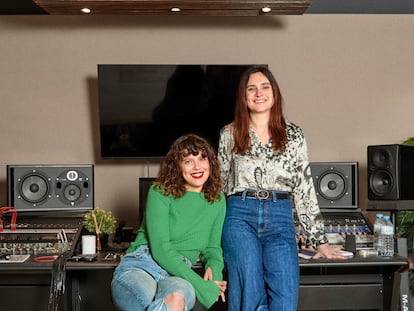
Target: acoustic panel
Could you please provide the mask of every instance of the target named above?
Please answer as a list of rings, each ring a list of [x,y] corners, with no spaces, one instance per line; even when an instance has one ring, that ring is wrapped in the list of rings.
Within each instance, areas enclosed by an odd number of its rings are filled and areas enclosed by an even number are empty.
[[[311,172],[316,192],[319,205],[321,209],[344,208],[358,208],[358,162],[311,162],[310,164]]]
[[[7,202],[9,206],[14,206],[17,211],[79,211],[90,210],[94,208],[94,165],[42,165],[7,165]]]

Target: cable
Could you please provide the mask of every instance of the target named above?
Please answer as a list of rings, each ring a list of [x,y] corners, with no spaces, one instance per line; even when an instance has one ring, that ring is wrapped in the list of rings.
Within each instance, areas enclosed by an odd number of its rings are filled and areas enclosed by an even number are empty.
[[[16,230],[17,216],[17,212],[15,208],[10,206],[6,206],[4,207],[0,207],[0,232],[2,232],[4,228],[2,218],[3,214],[11,213],[12,215],[10,223],[10,230]]]
[[[53,262],[59,257],[56,255],[47,255],[45,256],[40,256],[33,258],[33,261],[40,263],[48,263]]]
[[[53,264],[52,272],[52,276],[50,289],[49,296],[48,311],[59,311],[59,303],[63,301],[65,291],[66,271],[66,262],[71,255],[71,251],[66,251],[57,257]]]

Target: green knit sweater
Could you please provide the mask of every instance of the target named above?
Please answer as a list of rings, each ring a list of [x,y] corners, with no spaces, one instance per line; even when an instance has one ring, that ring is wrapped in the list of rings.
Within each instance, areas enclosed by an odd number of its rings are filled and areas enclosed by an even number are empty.
[[[221,236],[225,213],[225,198],[223,193],[220,200],[210,204],[204,197],[204,193],[192,192],[186,192],[183,197],[175,199],[171,196],[164,196],[152,186],[148,193],[146,211],[142,225],[135,240],[131,245],[127,252],[132,252],[142,245],[148,245],[156,262],[171,275],[180,277],[190,282],[195,289],[196,295],[200,303],[209,309],[216,301],[220,292],[218,286],[212,281],[206,281],[183,262],[182,256],[188,258],[192,264],[196,263],[200,255],[205,267],[211,267],[214,280],[222,280],[223,262],[223,256],[221,246]]]

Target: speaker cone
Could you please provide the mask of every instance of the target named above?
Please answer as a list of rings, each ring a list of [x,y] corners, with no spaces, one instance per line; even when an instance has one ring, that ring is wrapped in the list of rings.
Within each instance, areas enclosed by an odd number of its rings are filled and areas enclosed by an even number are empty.
[[[33,204],[36,204],[46,200],[49,196],[49,192],[50,188],[47,178],[39,174],[30,174],[23,177],[20,183],[19,193],[22,199]]]
[[[348,187],[346,178],[342,174],[338,172],[328,172],[319,178],[318,183],[319,194],[324,198],[328,200],[337,200],[341,198],[345,194]]]
[[[369,182],[370,188],[376,195],[381,196],[387,195],[393,189],[394,185],[394,179],[391,173],[385,170],[378,170],[370,176],[370,178]]]
[[[64,190],[64,196],[66,200],[73,202],[77,201],[80,197],[82,192],[81,193],[81,189],[78,186],[74,185],[68,185]]]
[[[376,168],[384,169],[390,166],[390,165],[392,158],[388,150],[387,150],[383,148],[378,148],[372,155],[372,163],[375,167]]]
[[[315,186],[315,189],[319,206],[321,209],[344,208],[358,208],[358,162],[312,162],[310,163],[313,182]]]

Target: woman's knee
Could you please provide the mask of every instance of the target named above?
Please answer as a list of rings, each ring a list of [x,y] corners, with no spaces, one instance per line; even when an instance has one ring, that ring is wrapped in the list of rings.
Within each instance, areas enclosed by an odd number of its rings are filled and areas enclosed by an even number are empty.
[[[160,296],[165,297],[171,294],[175,294],[172,296],[179,300],[180,296],[184,298],[185,304],[187,307],[187,309],[192,309],[195,304],[196,297],[194,287],[187,281],[181,278],[177,277],[170,277],[166,279],[159,282],[159,292]]]
[[[121,310],[144,310],[154,299],[157,285],[155,281],[149,274],[142,270],[132,269],[121,273],[115,274],[111,282],[112,296],[113,301],[117,308]]]
[[[173,292],[164,297],[164,301],[169,307],[172,311],[181,311],[185,310],[186,300],[183,294],[182,294],[178,292]]]

